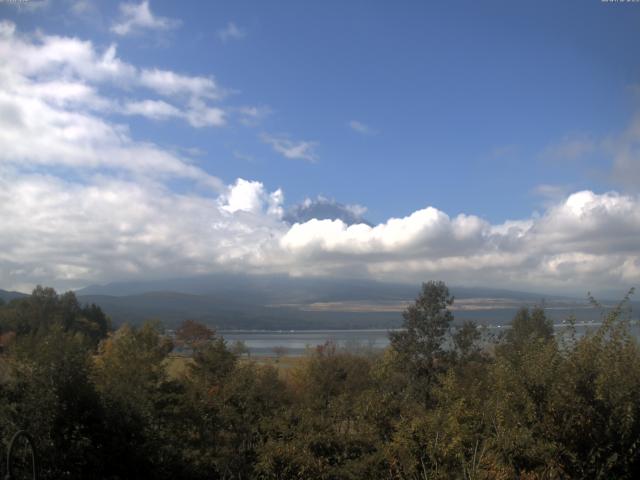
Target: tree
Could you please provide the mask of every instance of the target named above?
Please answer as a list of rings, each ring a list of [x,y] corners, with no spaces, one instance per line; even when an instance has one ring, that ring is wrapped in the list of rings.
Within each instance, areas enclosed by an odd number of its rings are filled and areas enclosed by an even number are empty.
[[[448,354],[443,349],[443,344],[454,317],[449,309],[455,298],[449,294],[449,289],[443,281],[430,281],[423,284],[421,293],[412,305],[403,312],[403,330],[390,333],[390,342],[402,368],[406,369],[412,386],[419,391],[425,401],[428,396],[428,389],[438,374],[444,370]]]
[[[478,355],[481,351],[480,346],[477,344],[481,337],[481,333],[476,324],[472,321],[466,320],[461,327],[459,327],[453,336],[453,342],[455,347],[456,353],[460,360],[464,361]]]
[[[245,353],[250,360],[251,357],[251,352],[249,348],[244,341],[238,340],[236,340],[231,346],[230,350],[239,358],[241,358]]]
[[[179,346],[186,347],[194,351],[206,345],[216,338],[215,331],[203,324],[192,320],[184,320],[176,331],[176,341]]]
[[[371,373],[372,357],[352,353],[337,348],[335,343],[328,342],[308,352],[307,357],[295,365],[291,377],[292,406],[272,425],[272,433],[260,451],[260,457],[257,467],[259,478],[297,479],[301,478],[338,479],[387,478],[381,452],[383,448],[371,421],[370,412],[378,406],[371,401],[375,398]]]
[[[513,362],[519,362],[522,355],[523,350],[532,344],[545,344],[554,339],[553,323],[547,319],[543,308],[539,307],[534,307],[531,311],[526,307],[522,307],[516,314],[511,324],[511,328],[506,333],[502,341],[497,350],[498,354],[508,358]]]
[[[196,343],[192,343],[193,352],[192,359],[190,366],[190,374],[193,380],[197,383],[207,388],[220,385],[225,378],[232,372],[238,359],[238,355],[227,348],[226,341],[221,337],[209,330],[211,336],[205,341],[199,341]]]
[[[19,337],[12,345],[7,360],[11,373],[2,386],[2,410],[6,412],[0,428],[5,439],[20,429],[27,429],[36,440],[42,467],[41,478],[88,478],[104,467],[103,414],[98,394],[90,378],[92,346],[81,333],[65,332],[61,325],[54,325],[45,333],[34,336]]]
[[[8,305],[0,310],[0,332],[15,332],[16,336],[27,335],[45,335],[54,327],[61,327],[65,332],[82,333],[94,347],[107,335],[111,328],[110,320],[96,304],[81,306],[75,294],[71,291],[58,295],[53,288],[37,286],[29,297],[14,300]]]
[[[172,342],[161,334],[159,324],[148,322],[138,328],[124,325],[101,344],[99,354],[95,359],[93,378],[96,388],[101,396],[107,418],[106,422],[111,433],[107,439],[111,456],[119,460],[109,465],[110,473],[120,478],[134,477],[139,478],[159,478],[157,472],[163,465],[162,457],[167,440],[164,425],[166,413],[168,382],[165,361],[172,348]]]
[[[551,320],[547,319],[543,307],[536,306],[531,311],[525,307],[521,308],[515,316],[511,324],[511,329],[507,332],[506,337],[507,341],[511,343],[518,344],[529,341],[533,338],[539,338],[544,340],[548,340],[554,337],[553,325]]]

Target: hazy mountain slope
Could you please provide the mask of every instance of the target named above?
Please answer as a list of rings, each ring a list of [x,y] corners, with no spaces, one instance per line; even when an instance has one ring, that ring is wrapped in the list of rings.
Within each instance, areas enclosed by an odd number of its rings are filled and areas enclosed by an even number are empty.
[[[0,297],[3,301],[8,302],[16,298],[21,298],[26,296],[28,295],[20,292],[12,291],[8,291],[1,289],[0,290]]]
[[[203,321],[227,329],[311,329],[397,327],[402,323],[401,310],[419,294],[419,285],[411,285],[377,282],[369,280],[340,280],[324,278],[294,278],[283,275],[238,275],[219,274],[195,277],[141,282],[123,282],[88,287],[77,292],[81,301],[98,303],[117,322],[138,322],[152,318],[160,319],[171,326],[186,318]],[[520,306],[537,304],[544,299],[548,306],[555,307],[550,313],[555,319],[564,318],[569,312],[584,314],[585,302],[581,300],[545,296],[533,293],[484,288],[452,287],[452,292],[456,297],[455,319],[473,319],[480,323],[507,324]]]
[[[245,304],[263,305],[336,301],[368,300],[377,301],[412,300],[417,296],[421,285],[381,282],[359,279],[297,278],[284,275],[261,275],[213,274],[204,276],[135,282],[116,282],[103,285],[94,285],[78,290],[77,295],[106,295],[121,296],[155,292],[176,292],[185,294],[215,296],[228,302],[236,301]],[[459,287],[454,286],[450,288],[455,298],[503,298],[536,301],[543,299],[558,299],[562,297],[498,289]]]
[[[388,328],[400,325],[400,316],[395,312],[373,312],[365,314],[357,312],[315,312],[303,311],[296,308],[270,307],[246,304],[228,303],[216,297],[184,294],[173,292],[153,292],[128,296],[88,295],[79,295],[79,300],[84,303],[95,303],[101,306],[117,325],[125,322],[138,323],[150,319],[158,319],[170,327],[176,325],[185,319],[192,319],[207,323],[221,329],[262,329],[266,330],[372,328]]]
[[[401,311],[418,295],[420,286],[355,279],[295,278],[284,275],[265,275],[216,274],[194,277],[135,282],[120,282],[87,287],[76,292],[81,303],[95,303],[101,306],[117,325],[125,322],[138,323],[150,319],[157,319],[172,327],[187,318],[202,321],[222,329],[264,329],[269,330],[312,329],[390,328],[399,326],[402,322]],[[456,320],[472,319],[482,324],[508,324],[519,307],[540,304],[543,300],[549,316],[558,323],[572,313],[582,321],[592,321],[600,319],[600,313],[589,306],[585,300],[500,289],[461,287],[452,286],[450,291],[455,295],[454,314]],[[0,297],[7,301],[25,294],[0,290]]]

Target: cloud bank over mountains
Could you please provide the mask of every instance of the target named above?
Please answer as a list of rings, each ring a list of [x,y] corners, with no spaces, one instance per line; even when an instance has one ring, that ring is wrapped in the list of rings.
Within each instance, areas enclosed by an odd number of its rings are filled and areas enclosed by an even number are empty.
[[[150,142],[136,139],[124,121],[133,115],[158,121],[178,118],[194,128],[225,128],[236,111],[219,103],[227,93],[212,77],[188,75],[158,68],[141,68],[119,58],[114,45],[102,50],[78,38],[19,33],[12,22],[0,23],[0,287],[27,290],[38,282],[64,289],[113,280],[158,278],[229,271],[360,277],[409,282],[436,278],[459,284],[584,293],[585,289],[626,288],[640,281],[640,198],[632,194],[577,192],[555,201],[540,215],[494,224],[471,213],[451,216],[433,206],[425,206],[404,217],[392,218],[373,226],[363,221],[364,207],[347,206],[321,198],[287,210],[283,190],[269,191],[260,181],[240,178],[228,184],[189,158]],[[286,157],[315,161],[314,144],[265,135],[261,139]],[[171,189],[172,181],[185,182],[189,188]]]
[[[416,282],[429,278],[443,278],[458,284],[503,286],[579,293],[586,289],[625,287],[635,284],[640,276],[640,257],[637,240],[640,236],[640,198],[610,193],[599,195],[586,191],[573,194],[540,217],[494,225],[472,214],[453,217],[431,206],[403,218],[393,218],[374,226],[363,224],[348,225],[340,219],[311,220],[291,225],[282,219],[282,191],[268,192],[260,182],[239,180],[217,198],[194,194],[177,194],[156,181],[140,183],[105,177],[86,183],[71,182],[47,175],[11,175],[5,168],[0,183],[0,213],[3,225],[0,235],[0,282],[10,288],[24,288],[37,282],[69,287],[121,279],[158,278],[226,271],[255,273],[282,272],[298,275],[360,276],[385,280]]]

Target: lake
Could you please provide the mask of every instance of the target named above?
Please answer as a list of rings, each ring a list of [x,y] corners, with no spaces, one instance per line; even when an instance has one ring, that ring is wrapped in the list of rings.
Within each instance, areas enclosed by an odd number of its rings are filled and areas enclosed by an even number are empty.
[[[261,356],[275,356],[276,349],[284,348],[284,354],[290,356],[299,356],[305,354],[308,348],[314,348],[328,341],[334,342],[340,347],[353,351],[364,349],[383,349],[389,345],[388,329],[362,329],[358,330],[306,330],[284,331],[223,331],[219,332],[231,346],[235,341],[243,341],[252,355]],[[602,323],[596,322],[576,324],[577,332],[581,334],[588,330],[595,330]],[[510,326],[487,326],[486,334],[495,336],[506,330]],[[557,332],[561,332],[566,327],[565,323],[553,325]],[[638,336],[638,327],[634,326],[632,331]]]

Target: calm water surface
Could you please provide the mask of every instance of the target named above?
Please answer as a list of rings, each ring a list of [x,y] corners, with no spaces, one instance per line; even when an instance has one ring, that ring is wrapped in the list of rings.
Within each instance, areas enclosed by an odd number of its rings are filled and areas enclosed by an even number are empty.
[[[389,345],[388,329],[368,329],[364,330],[328,330],[298,331],[223,331],[219,332],[231,346],[235,341],[243,341],[252,355],[260,355],[273,356],[277,350],[283,348],[286,355],[293,356],[303,355],[307,350],[323,344],[329,341],[334,342],[340,347],[355,351],[365,349],[382,349]],[[580,323],[576,325],[577,334],[583,334],[586,330],[596,330],[601,323]],[[488,326],[485,335],[494,336],[498,335],[509,326]],[[563,332],[567,325],[559,324],[555,326],[557,334]],[[640,331],[636,325],[633,330],[637,337]]]

